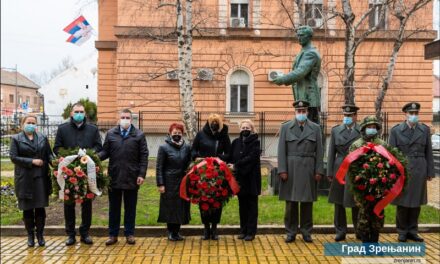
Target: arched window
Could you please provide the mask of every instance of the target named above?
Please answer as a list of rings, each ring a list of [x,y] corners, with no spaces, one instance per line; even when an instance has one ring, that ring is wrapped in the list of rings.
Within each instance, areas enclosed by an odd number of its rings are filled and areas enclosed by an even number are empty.
[[[230,77],[228,91],[227,101],[227,106],[229,112],[249,112],[251,108],[250,101],[250,79],[249,75],[246,71],[242,70],[237,70],[232,73]]]

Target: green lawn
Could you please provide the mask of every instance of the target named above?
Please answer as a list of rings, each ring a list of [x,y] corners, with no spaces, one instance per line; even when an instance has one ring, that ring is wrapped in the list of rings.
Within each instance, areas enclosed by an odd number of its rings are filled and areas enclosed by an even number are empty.
[[[148,177],[145,183],[141,188],[138,197],[136,225],[164,225],[157,222],[159,207],[159,194],[155,185],[155,177]],[[283,224],[284,208],[284,202],[278,200],[277,196],[262,195],[259,199],[259,224]],[[16,201],[14,197],[2,197],[1,202],[1,225],[21,224],[21,213],[16,207]],[[316,225],[333,223],[333,205],[328,203],[326,196],[320,196],[317,202],[314,203],[314,207],[313,218]],[[103,196],[94,201],[93,210],[93,225],[97,225],[106,226],[108,222],[108,200],[106,196]],[[239,224],[238,207],[238,201],[235,196],[224,208],[221,223],[226,225]],[[53,221],[49,224],[54,224],[63,225],[63,214],[62,203],[53,198],[48,211],[48,221]],[[423,206],[421,211],[419,223],[425,223],[438,224],[440,217],[440,211],[430,206]],[[395,206],[388,206],[385,211],[385,224],[395,224]],[[191,215],[192,219],[190,223],[196,225],[201,224],[198,207],[193,205],[191,207]],[[267,177],[263,177],[263,190],[267,190]],[[12,178],[7,178],[7,182],[12,182]],[[351,223],[350,216],[347,220]],[[5,180],[6,179],[2,179],[2,185]],[[81,217],[77,217],[78,222]]]

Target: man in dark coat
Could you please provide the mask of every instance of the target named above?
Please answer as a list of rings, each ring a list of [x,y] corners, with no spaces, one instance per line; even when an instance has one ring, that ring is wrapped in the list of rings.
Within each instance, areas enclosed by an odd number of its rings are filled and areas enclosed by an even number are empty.
[[[70,121],[59,126],[57,132],[53,150],[57,155],[60,148],[66,149],[80,147],[80,148],[93,149],[97,152],[101,151],[102,147],[101,138],[97,126],[91,124],[86,121],[85,112],[85,108],[80,102],[73,104],[70,116]],[[82,221],[79,230],[82,242],[86,244],[93,244],[93,241],[89,235],[89,230],[91,225],[92,213],[92,203],[90,199],[81,204],[81,211]],[[66,241],[66,245],[69,246],[76,243],[75,234],[75,203],[71,204],[64,203],[64,208],[65,226],[68,237]]]
[[[334,219],[334,224],[336,232],[335,242],[345,240],[347,231],[346,207],[352,208],[352,217],[353,225],[356,229],[358,209],[355,204],[348,179],[346,179],[346,185],[341,185],[338,181],[333,180],[342,162],[349,152],[350,145],[356,140],[361,137],[360,127],[357,123],[357,116],[358,106],[347,104],[342,107],[344,116],[343,123],[332,128],[327,161],[327,176],[332,183],[331,184],[328,201],[335,204]],[[355,235],[359,238],[359,235]]]
[[[252,241],[255,237],[257,231],[258,209],[258,196],[261,192],[261,188],[260,143],[253,124],[251,120],[243,120],[240,125],[240,136],[233,141],[232,144],[229,162],[232,166],[236,178],[240,186],[240,190],[238,194],[240,222],[240,235],[237,237],[246,241]]]
[[[108,173],[111,180],[111,185],[108,192],[109,200],[109,238],[106,242],[106,245],[114,245],[118,240],[120,225],[122,196],[124,200],[124,234],[128,244],[135,244],[134,232],[138,191],[139,187],[144,181],[148,166],[148,157],[149,153],[144,133],[132,125],[132,112],[128,109],[123,109],[120,114],[119,125],[113,128],[108,131],[104,142],[103,149],[99,154],[101,160],[109,159],[109,166]]]
[[[299,100],[294,102],[295,112],[295,119],[283,123],[281,127],[278,149],[278,172],[281,179],[279,194],[279,199],[286,201],[285,222],[285,226],[287,233],[286,243],[290,243],[294,241],[298,230],[298,222],[300,225],[300,231],[305,242],[312,243],[311,233],[313,226],[312,214],[313,206],[313,202],[317,200],[317,183],[324,174],[323,163],[323,152],[321,127],[307,119],[307,112],[308,102]],[[300,204],[300,213],[298,213],[298,207]]]
[[[407,120],[393,127],[390,132],[389,143],[391,146],[396,147],[406,155],[409,163],[408,168],[410,176],[407,187],[392,203],[397,206],[396,219],[396,223],[399,241],[404,242],[408,239],[418,242],[424,241],[418,234],[418,222],[421,206],[427,203],[427,180],[431,180],[434,175],[434,168],[432,148],[430,133],[430,128],[426,125],[419,122],[420,103],[412,102],[405,105],[402,110],[406,115]]]

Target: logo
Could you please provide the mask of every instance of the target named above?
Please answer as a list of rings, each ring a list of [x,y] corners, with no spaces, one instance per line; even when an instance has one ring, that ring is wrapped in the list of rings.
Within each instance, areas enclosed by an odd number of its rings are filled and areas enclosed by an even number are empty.
[[[350,107],[348,106],[345,108],[346,112],[350,112]]]
[[[416,109],[416,104],[414,103],[410,106],[414,109]]]
[[[303,106],[303,102],[301,100],[298,104],[298,106],[302,107]]]

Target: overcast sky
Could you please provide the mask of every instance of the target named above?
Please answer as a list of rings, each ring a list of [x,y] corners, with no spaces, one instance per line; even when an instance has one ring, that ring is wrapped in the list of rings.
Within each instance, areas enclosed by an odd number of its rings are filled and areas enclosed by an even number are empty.
[[[74,62],[80,61],[95,50],[94,46],[95,36],[79,47],[66,41],[69,36],[62,29],[75,19],[82,14],[97,32],[98,21],[97,0],[1,0],[1,67],[5,67],[14,68],[16,64],[19,72],[26,74],[34,73],[38,74],[44,71],[50,72],[52,69],[56,68],[63,58],[70,56]]]
[[[38,74],[44,71],[50,72],[52,69],[56,68],[63,58],[70,56],[74,62],[80,61],[94,51],[94,45],[95,35],[80,47],[65,41],[70,36],[61,30],[81,14],[83,14],[95,30],[98,30],[98,23],[97,0],[1,0],[1,66],[14,68],[17,63],[18,71],[27,75],[33,73]],[[435,21],[436,29],[440,28],[438,0],[434,0],[436,7],[432,10],[436,10]],[[434,71],[440,75],[437,61]]]

